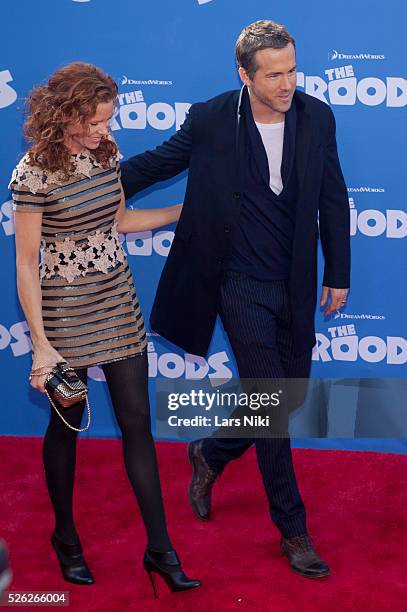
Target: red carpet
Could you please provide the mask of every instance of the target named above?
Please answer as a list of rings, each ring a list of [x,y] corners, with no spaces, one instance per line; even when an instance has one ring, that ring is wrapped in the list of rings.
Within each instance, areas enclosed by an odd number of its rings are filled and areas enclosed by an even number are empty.
[[[153,599],[149,581],[141,566],[145,537],[139,514],[122,466],[120,441],[80,440],[78,452],[76,502],[78,528],[96,583],[88,588],[63,582],[49,540],[53,522],[42,473],[41,439],[1,437],[0,444],[2,506],[0,520],[0,535],[8,542],[14,575],[11,590],[70,590],[71,610],[95,611],[148,610],[216,611],[235,610],[304,612],[323,611],[385,611],[402,608],[407,596],[406,573],[407,527],[406,456],[360,452],[296,450],[294,456],[301,491],[308,510],[308,526],[321,554],[331,564],[332,576],[325,580],[313,581],[294,575],[279,552],[277,531],[271,523],[253,451],[230,465],[215,488],[213,519],[206,524],[195,519],[189,507],[186,494],[189,472],[184,444],[159,442],[158,447],[161,474],[171,535],[188,574],[201,579],[204,586],[190,593],[172,594],[160,580],[158,601]]]

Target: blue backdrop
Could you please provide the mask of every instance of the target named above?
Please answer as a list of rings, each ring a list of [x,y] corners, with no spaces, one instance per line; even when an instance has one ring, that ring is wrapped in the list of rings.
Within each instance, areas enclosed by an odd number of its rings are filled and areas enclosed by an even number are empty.
[[[26,382],[30,363],[30,344],[23,313],[19,307],[15,289],[14,234],[10,195],[6,187],[12,169],[26,150],[22,135],[24,97],[33,86],[44,82],[55,69],[76,59],[97,64],[116,79],[120,90],[118,110],[111,127],[124,158],[159,144],[180,126],[191,103],[207,99],[223,91],[240,87],[234,60],[234,43],[243,26],[258,19],[269,18],[285,24],[297,41],[298,87],[330,104],[336,115],[338,146],[349,193],[352,243],[352,288],[346,309],[327,320],[319,312],[316,319],[317,343],[313,358],[313,377],[325,378],[370,378],[399,379],[406,376],[406,250],[407,218],[403,188],[405,169],[405,127],[407,88],[404,34],[407,8],[404,0],[360,0],[351,6],[341,0],[316,0],[311,3],[259,0],[152,0],[145,2],[98,0],[3,0],[0,10],[4,22],[0,71],[0,115],[3,152],[0,159],[1,189],[0,237],[2,298],[0,304],[1,393],[0,434],[39,435],[44,431],[48,409],[41,395],[29,389]],[[155,336],[149,336],[149,357],[152,400],[155,377],[229,376],[236,371],[230,349],[220,326],[217,326],[207,361],[186,354]],[[158,279],[173,236],[172,227],[158,231],[127,235],[124,240],[144,313],[147,320]],[[117,434],[100,369],[90,370],[94,420],[89,436],[113,436]],[[185,185],[185,175],[137,195],[129,204],[135,207],[157,207],[182,202]],[[336,440],[333,422],[329,439],[317,444],[324,446],[349,446],[353,448],[380,448],[402,452],[407,448],[403,440]],[[316,440],[296,444],[316,445]]]

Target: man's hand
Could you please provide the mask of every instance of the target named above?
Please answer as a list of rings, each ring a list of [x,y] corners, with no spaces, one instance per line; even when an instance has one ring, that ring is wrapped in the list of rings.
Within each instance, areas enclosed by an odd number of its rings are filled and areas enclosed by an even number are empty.
[[[324,311],[324,316],[328,316],[337,310],[343,308],[346,303],[348,293],[349,289],[342,289],[334,288],[323,286],[322,290],[322,294],[320,302],[320,307],[323,307],[327,303],[328,295],[330,299],[329,303]]]

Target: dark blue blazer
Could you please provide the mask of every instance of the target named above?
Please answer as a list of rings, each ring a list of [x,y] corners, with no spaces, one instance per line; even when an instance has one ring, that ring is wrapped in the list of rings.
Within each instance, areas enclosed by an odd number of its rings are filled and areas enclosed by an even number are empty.
[[[246,131],[239,129],[241,91],[229,91],[203,103],[193,104],[185,121],[175,135],[155,149],[133,157],[121,164],[122,179],[126,198],[158,181],[169,179],[188,168],[189,172],[183,210],[175,232],[174,240],[160,279],[150,319],[153,330],[190,353],[206,356],[209,347],[218,310],[220,289],[234,231],[238,222],[242,190],[240,165]],[[296,169],[298,181],[298,200],[296,204],[296,221],[289,286],[296,354],[312,349],[315,342],[314,318],[317,296],[317,243],[320,236],[325,262],[323,285],[335,288],[348,288],[350,284],[350,241],[348,196],[337,153],[334,116],[329,106],[312,96],[296,91],[295,96],[297,112],[296,139]]]

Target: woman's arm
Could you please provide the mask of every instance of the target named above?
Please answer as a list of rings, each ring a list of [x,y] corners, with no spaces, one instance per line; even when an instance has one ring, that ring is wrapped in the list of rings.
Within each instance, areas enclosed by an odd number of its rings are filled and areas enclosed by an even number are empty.
[[[116,218],[118,223],[118,231],[122,233],[135,233],[155,229],[172,223],[178,221],[180,215],[182,210],[182,204],[172,206],[163,208],[153,209],[136,210],[126,209],[123,188],[120,206],[116,214]]]
[[[41,304],[42,298],[39,277],[39,267],[38,263],[41,233],[42,214],[37,212],[15,211],[14,215],[16,250],[17,282],[18,296],[28,324],[34,351],[32,368],[35,369],[44,366],[52,367],[57,362],[64,358],[52,347],[46,337],[43,324]],[[41,391],[44,391],[45,376],[34,376],[30,384]]]

